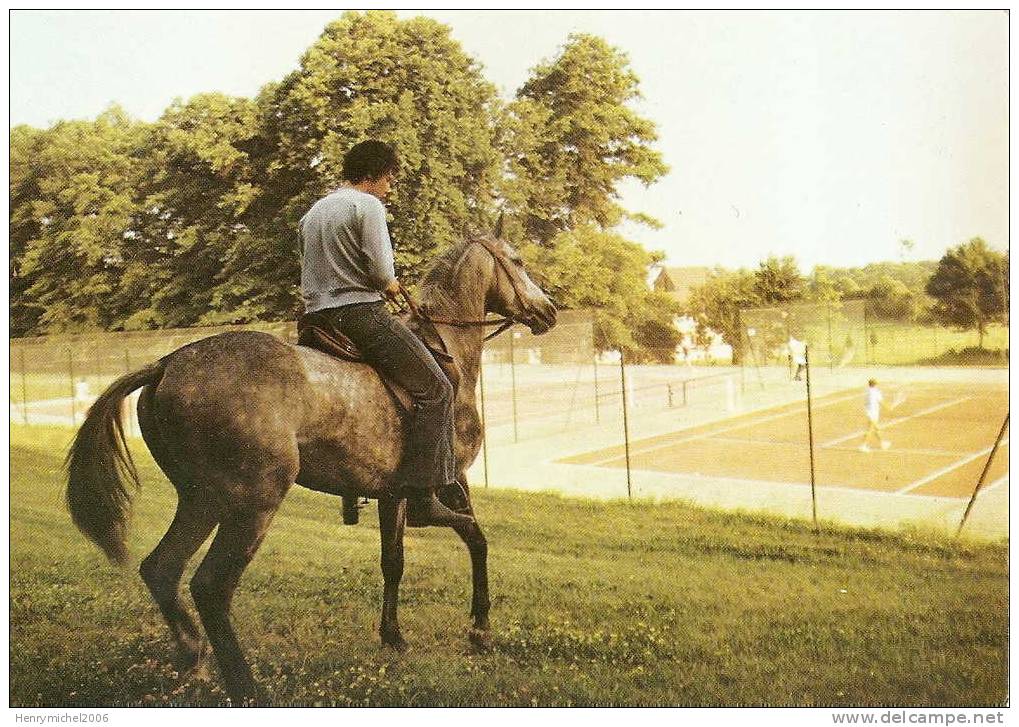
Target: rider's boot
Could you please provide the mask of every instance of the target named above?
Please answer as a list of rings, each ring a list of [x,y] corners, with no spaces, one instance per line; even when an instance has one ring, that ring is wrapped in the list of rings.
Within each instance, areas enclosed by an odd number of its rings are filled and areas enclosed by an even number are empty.
[[[474,518],[469,514],[458,513],[448,507],[440,501],[432,491],[414,488],[405,488],[401,494],[407,498],[407,525],[414,527],[439,526],[452,526],[465,523],[473,522]]]
[[[454,481],[440,488],[435,492],[440,502],[456,513],[462,514],[473,515],[470,502],[466,487],[459,481]]]

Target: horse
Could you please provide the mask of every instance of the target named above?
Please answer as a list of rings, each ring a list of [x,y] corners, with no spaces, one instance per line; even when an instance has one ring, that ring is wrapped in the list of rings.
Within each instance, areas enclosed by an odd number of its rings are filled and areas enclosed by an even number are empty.
[[[242,331],[215,335],[181,347],[156,362],[116,379],[94,402],[68,450],[66,501],[75,526],[116,564],[127,563],[126,534],[131,495],[125,480],[141,485],[126,442],[121,416],[125,397],[140,388],[137,410],[141,434],[153,458],[177,491],[178,504],[169,529],[152,552],[140,562],[139,572],[173,635],[181,671],[196,669],[207,652],[207,642],[180,597],[179,588],[186,564],[216,528],[214,539],[190,582],[190,592],[232,704],[254,704],[262,699],[230,619],[230,603],[243,572],[255,555],[276,511],[292,484],[347,498],[377,498],[384,588],[379,633],[384,646],[405,649],[397,617],[398,592],[403,571],[406,500],[392,496],[390,486],[402,455],[403,436],[400,404],[374,369],[258,332]],[[450,354],[459,380],[454,403],[456,464],[470,501],[464,473],[479,453],[483,436],[475,395],[488,312],[503,316],[503,327],[518,322],[540,335],[555,326],[556,307],[528,275],[516,250],[500,237],[501,223],[494,234],[469,236],[440,254],[419,285],[421,305],[408,322],[426,341]],[[474,517],[451,526],[468,548],[472,565],[471,642],[485,645],[490,628],[486,538]]]

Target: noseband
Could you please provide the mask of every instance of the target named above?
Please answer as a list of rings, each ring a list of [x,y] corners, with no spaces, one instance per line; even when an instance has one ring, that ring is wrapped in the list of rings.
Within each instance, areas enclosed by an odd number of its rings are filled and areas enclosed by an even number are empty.
[[[483,339],[487,341],[497,336],[518,322],[516,318],[511,317],[477,320],[470,320],[450,319],[431,316],[423,306],[418,306],[413,300],[407,291],[401,287],[401,293],[413,316],[433,324],[443,324],[463,328],[476,327],[499,326],[499,328]],[[496,249],[487,240],[472,240],[470,244],[466,247],[454,267],[458,267],[460,262],[474,244],[480,245],[491,255],[496,263],[506,275],[520,304],[525,312],[529,312],[530,308],[521,292],[518,282],[509,269],[509,264],[502,252]]]

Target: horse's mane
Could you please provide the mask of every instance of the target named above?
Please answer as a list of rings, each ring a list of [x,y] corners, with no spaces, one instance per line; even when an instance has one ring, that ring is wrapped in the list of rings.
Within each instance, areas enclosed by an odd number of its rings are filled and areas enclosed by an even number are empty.
[[[471,237],[460,242],[452,244],[438,254],[423,276],[419,285],[421,301],[433,306],[441,303],[448,304],[457,302],[450,297],[457,268],[457,264],[473,241]]]

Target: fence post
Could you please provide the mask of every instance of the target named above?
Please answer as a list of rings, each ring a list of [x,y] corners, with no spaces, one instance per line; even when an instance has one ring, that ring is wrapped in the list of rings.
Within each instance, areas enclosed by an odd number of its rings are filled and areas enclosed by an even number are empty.
[[[598,353],[596,349],[593,356],[594,395],[595,415],[595,422],[600,424],[600,408],[598,378]]]
[[[631,469],[629,439],[627,404],[627,385],[625,369],[624,354],[622,349],[620,349],[620,367],[624,434],[625,461],[626,463],[627,488],[628,498],[632,500],[632,490]]]
[[[510,338],[511,391],[512,399],[512,415],[513,421],[514,443],[518,442],[518,429],[517,406],[515,366],[515,345],[514,341],[516,333],[511,327],[510,332]]]
[[[73,352],[71,348],[67,348],[68,360],[68,366],[70,387],[71,403],[71,420],[72,427],[76,425],[76,394],[74,380],[74,371]]]
[[[485,404],[484,367],[483,358],[479,363],[480,408],[482,439],[483,463],[484,470],[485,486],[487,489],[489,485],[488,457],[487,446],[487,436]]]
[[[813,524],[815,532],[819,532],[817,517],[817,507],[815,477],[815,466],[814,443],[812,419],[811,369],[810,365],[809,344],[804,350],[806,377],[808,428],[809,454],[810,464],[810,477],[812,506]]]
[[[22,400],[23,420],[26,427],[29,423],[27,411],[27,395],[26,372],[25,355],[24,346],[20,346],[19,351],[21,386]]]

